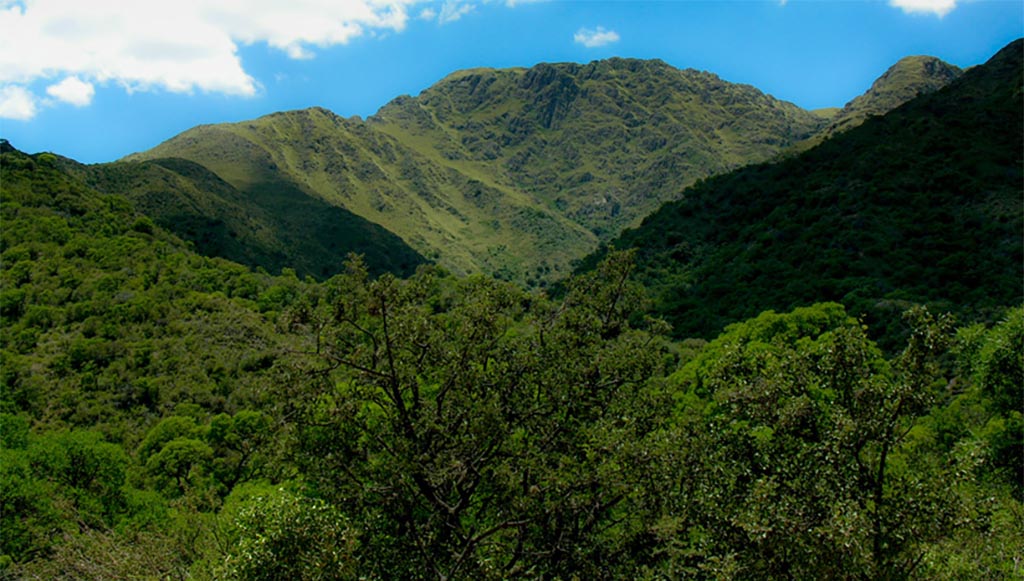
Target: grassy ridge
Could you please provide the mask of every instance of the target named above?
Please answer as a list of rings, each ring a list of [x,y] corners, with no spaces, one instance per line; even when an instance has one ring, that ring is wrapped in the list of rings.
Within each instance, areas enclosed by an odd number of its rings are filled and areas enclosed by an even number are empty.
[[[248,123],[202,127],[175,138],[140,157],[178,156],[199,161],[243,192],[255,197],[289,186],[297,195],[347,209],[398,234],[413,248],[457,273],[485,271],[521,280],[523,255],[538,256],[539,268],[551,261],[564,269],[573,256],[566,249],[594,246],[593,236],[578,226],[529,202],[521,193],[496,187],[484,177],[438,165],[390,137],[372,130],[363,122],[343,119],[321,108],[275,114]],[[522,250],[518,253],[507,250],[514,243]]]
[[[818,130],[821,120],[791,104],[781,102],[749,86],[728,83],[709,73],[676,69],[663,62],[616,58],[582,65],[568,63],[541,64],[529,69],[474,69],[453,74],[414,98],[398,98],[369,120],[372,125],[424,151],[440,152],[441,162],[452,167],[473,167],[551,207],[604,240],[669,199],[675,198],[682,187],[702,177],[768,158],[781,148]]]

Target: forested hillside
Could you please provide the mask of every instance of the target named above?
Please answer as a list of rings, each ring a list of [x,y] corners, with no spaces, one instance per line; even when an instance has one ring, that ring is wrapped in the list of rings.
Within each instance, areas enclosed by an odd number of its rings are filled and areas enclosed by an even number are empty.
[[[879,335],[893,339],[895,314],[914,303],[929,304],[940,310],[954,312],[964,320],[987,320],[993,312],[1022,301],[1024,212],[1021,207],[1024,130],[1022,92],[1022,44],[1018,41],[938,92],[919,97],[887,115],[875,117],[797,157],[777,163],[753,166],[698,184],[613,242],[612,247],[638,249],[640,280],[650,288],[659,312],[670,320],[677,336],[713,337],[729,323],[745,319],[767,309],[784,310],[822,300],[842,302],[855,315],[864,317]]]
[[[559,302],[485,276],[454,278],[428,266],[404,281],[387,274],[374,280],[359,260],[325,283],[259,274],[223,260],[200,257],[118,196],[100,194],[56,169],[53,155],[23,155],[4,143],[1,251],[0,576],[12,579],[237,579],[780,578],[1013,578],[1023,546],[1021,482],[1024,310],[1009,310],[994,324],[956,328],[950,318],[915,308],[904,321],[912,331],[897,355],[886,358],[840,304],[821,304],[784,314],[768,313],[732,327],[711,343],[672,343],[664,323],[644,315],[645,291],[629,280],[634,256],[615,253],[591,273],[572,279]]]

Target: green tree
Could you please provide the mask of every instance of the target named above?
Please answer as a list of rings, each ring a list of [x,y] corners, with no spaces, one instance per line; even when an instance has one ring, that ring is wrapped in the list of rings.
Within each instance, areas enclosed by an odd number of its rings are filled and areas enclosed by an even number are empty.
[[[297,495],[281,488],[251,499],[240,508],[235,519],[237,542],[230,548],[223,565],[215,572],[218,578],[251,581],[289,579],[305,581],[355,578],[355,563],[353,555],[357,546],[357,537],[341,513],[323,501]]]
[[[261,463],[259,456],[261,450],[273,436],[270,418],[264,413],[251,410],[241,410],[233,416],[226,414],[219,414],[210,420],[206,441],[212,446],[215,456],[213,463],[213,470],[217,479],[229,493],[239,483],[249,479],[259,472]]]
[[[660,567],[671,572],[702,571],[753,578],[905,578],[913,573],[930,543],[948,537],[963,507],[949,486],[966,476],[953,469],[921,470],[909,438],[917,419],[928,411],[938,373],[935,357],[947,335],[949,323],[920,311],[911,312],[913,334],[902,355],[887,363],[859,323],[845,315],[840,305],[824,304],[783,314],[768,313],[732,326],[675,376],[679,409],[671,437],[684,448],[664,456],[662,539],[677,536]]]
[[[658,336],[635,326],[648,324],[635,316],[643,293],[627,282],[632,258],[616,254],[595,273],[571,282],[565,300],[557,305],[505,283],[479,277],[453,281],[426,270],[403,282],[387,276],[371,282],[357,262],[346,275],[333,279],[312,310],[293,313],[293,319],[311,335],[307,373],[319,379],[318,387],[306,406],[298,436],[298,460],[314,492],[359,519],[361,572],[373,576],[438,579],[554,575],[611,576],[618,559],[628,554],[637,514],[628,509],[636,489],[637,443],[651,408],[643,404],[643,385],[664,363]]]

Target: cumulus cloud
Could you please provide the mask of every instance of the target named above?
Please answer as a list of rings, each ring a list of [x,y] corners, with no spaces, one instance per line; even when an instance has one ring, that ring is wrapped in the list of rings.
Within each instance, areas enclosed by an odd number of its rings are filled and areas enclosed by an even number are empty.
[[[941,18],[956,8],[958,0],[889,0],[889,4],[900,9],[909,14],[920,13],[926,14],[930,13],[936,15]]]
[[[78,107],[89,105],[91,102],[95,92],[94,87],[91,83],[85,82],[76,77],[66,77],[63,81],[47,87],[46,91],[50,96],[62,101]]]
[[[601,47],[621,40],[619,36],[615,31],[607,30],[600,26],[594,29],[585,28],[581,28],[575,33],[574,38],[575,42],[589,48]]]
[[[239,45],[263,42],[295,59],[312,58],[317,49],[347,43],[361,35],[403,30],[408,19],[407,9],[421,0],[222,0],[214,3],[204,0],[145,1],[129,0],[0,0],[0,85],[4,99],[0,117],[29,118],[35,113],[38,100],[27,87],[37,81],[66,77],[46,90],[51,96],[76,105],[91,100],[93,83],[115,83],[130,91],[158,89],[186,93],[202,91],[242,96],[256,95],[259,85],[244,69],[238,54]],[[456,19],[469,9],[457,8],[451,13]]]
[[[33,94],[22,87],[12,85],[0,87],[0,118],[19,120],[28,120],[34,117],[37,111],[36,100]]]

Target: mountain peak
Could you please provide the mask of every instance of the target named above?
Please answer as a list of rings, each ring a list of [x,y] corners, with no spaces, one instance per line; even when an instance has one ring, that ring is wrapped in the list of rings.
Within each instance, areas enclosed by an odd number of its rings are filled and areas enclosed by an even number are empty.
[[[883,114],[922,94],[933,92],[947,85],[962,74],[962,70],[935,57],[927,56],[910,56],[899,60],[874,82],[868,91],[849,102],[839,116],[848,118],[855,117],[864,118],[868,116]]]
[[[865,93],[852,100],[836,113],[827,127],[820,133],[798,148],[802,150],[821,142],[827,138],[862,124],[869,117],[882,115],[921,95],[936,91],[948,85],[964,73],[961,69],[932,56],[917,55],[902,58],[886,70]]]
[[[844,110],[865,112],[869,114],[881,114],[921,94],[937,90],[945,86],[962,74],[962,70],[933,56],[908,56],[900,60],[889,68],[883,75],[876,80],[868,91],[847,104]]]

